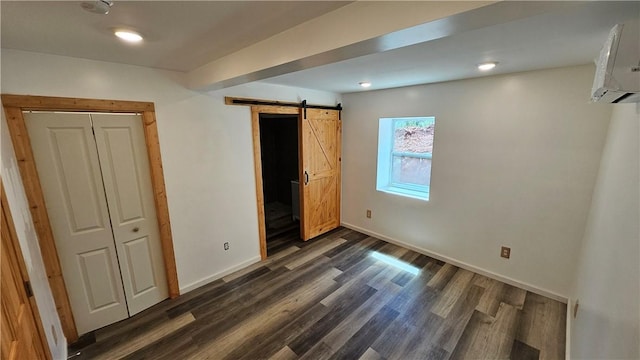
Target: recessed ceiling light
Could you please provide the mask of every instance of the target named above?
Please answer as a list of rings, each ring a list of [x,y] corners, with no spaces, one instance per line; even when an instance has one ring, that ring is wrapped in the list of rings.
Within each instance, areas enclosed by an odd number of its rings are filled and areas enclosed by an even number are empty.
[[[370,82],[365,81],[363,82],[359,82],[359,85],[364,88],[367,88],[371,86],[373,84]]]
[[[135,43],[139,42],[143,40],[143,37],[139,34],[133,31],[127,30],[116,30],[114,33],[116,36],[125,41]]]
[[[496,67],[497,63],[498,62],[487,62],[478,65],[478,69],[482,71],[487,71],[492,69]]]

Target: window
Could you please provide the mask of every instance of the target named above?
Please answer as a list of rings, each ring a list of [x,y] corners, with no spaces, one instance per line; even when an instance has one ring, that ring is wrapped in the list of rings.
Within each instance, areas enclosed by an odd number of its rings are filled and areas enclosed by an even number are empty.
[[[380,118],[379,125],[377,179],[376,190],[425,200],[429,199],[433,145],[434,137],[435,117],[408,117],[406,118]]]

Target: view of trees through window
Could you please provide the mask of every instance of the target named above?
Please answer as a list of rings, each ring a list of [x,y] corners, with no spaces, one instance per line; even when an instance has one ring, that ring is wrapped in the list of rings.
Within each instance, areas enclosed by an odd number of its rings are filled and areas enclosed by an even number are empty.
[[[404,184],[411,184],[419,186],[430,186],[431,162],[434,137],[435,118],[400,119],[394,120],[393,127],[393,143],[392,152],[391,183],[397,186]]]

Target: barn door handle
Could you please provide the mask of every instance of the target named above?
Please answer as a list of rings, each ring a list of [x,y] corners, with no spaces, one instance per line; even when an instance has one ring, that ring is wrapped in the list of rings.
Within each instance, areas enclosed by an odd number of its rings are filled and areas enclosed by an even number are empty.
[[[309,181],[309,176],[307,171],[304,172],[305,178],[304,184],[307,185]]]
[[[132,229],[132,231],[137,233],[139,231],[139,227],[136,227]]]

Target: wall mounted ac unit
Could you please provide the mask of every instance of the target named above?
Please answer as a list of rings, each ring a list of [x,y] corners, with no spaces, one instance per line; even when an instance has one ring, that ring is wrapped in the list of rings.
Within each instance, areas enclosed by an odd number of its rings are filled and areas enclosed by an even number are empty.
[[[596,101],[612,103],[640,102],[640,29],[637,21],[622,24],[618,24],[613,27],[600,53],[596,66],[596,71],[592,91],[592,101]]]

